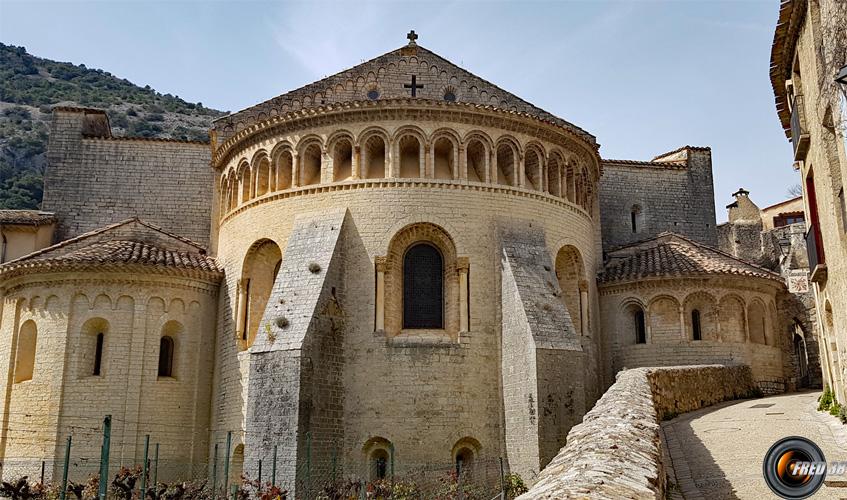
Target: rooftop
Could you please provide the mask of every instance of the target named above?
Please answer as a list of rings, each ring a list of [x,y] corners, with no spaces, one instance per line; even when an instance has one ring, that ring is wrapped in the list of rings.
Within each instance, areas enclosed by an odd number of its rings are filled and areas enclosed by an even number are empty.
[[[54,213],[37,210],[8,210],[4,209],[0,211],[0,225],[23,225],[38,226],[51,224],[57,221]]]
[[[609,259],[599,277],[600,283],[620,283],[640,280],[647,278],[662,278],[716,275],[730,275],[752,277],[772,280],[783,284],[782,276],[767,269],[739,259],[721,251],[693,241],[675,233],[663,233],[655,238],[632,244],[609,253]]]

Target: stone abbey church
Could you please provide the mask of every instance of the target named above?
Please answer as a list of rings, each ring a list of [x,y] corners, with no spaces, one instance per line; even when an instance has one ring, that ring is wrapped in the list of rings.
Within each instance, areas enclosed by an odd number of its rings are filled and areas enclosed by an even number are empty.
[[[412,32],[408,44],[357,66],[215,121],[210,144],[112,136],[107,114],[97,109],[54,108],[42,212],[3,213],[5,263],[0,266],[1,462],[22,458],[56,460],[51,475],[60,474],[66,436],[113,415],[111,460],[126,463],[141,456],[146,433],[161,444],[160,457],[204,467],[232,430],[231,477],[279,451],[279,476],[292,489],[301,487],[306,462],[314,478],[334,464],[346,478],[381,476],[389,453],[399,474],[404,468],[502,458],[507,469],[531,481],[562,447],[569,429],[581,420],[623,367],[716,363],[749,365],[757,381],[790,390],[804,383],[814,340],[797,348],[798,308],[780,272],[737,258],[718,241],[710,148],[686,146],[645,161],[603,159],[595,136],[474,75],[417,44]],[[76,439],[74,454],[99,457],[100,440]]]

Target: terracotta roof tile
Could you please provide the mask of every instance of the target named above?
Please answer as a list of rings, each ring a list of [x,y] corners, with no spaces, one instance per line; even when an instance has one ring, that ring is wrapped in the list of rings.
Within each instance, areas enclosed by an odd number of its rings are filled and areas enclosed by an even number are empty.
[[[601,283],[613,283],[633,281],[647,278],[710,275],[728,275],[745,276],[772,280],[783,283],[783,279],[779,274],[736,258],[719,250],[706,246],[672,233],[664,233],[656,238],[628,246],[614,251],[609,254],[610,259],[598,277]]]
[[[0,279],[40,271],[52,272],[97,270],[103,271],[154,272],[217,280],[222,277],[223,271],[213,257],[207,255],[205,249],[192,241],[164,231],[137,219],[129,219],[76,237],[0,265]]]
[[[38,210],[0,210],[0,225],[4,224],[17,225],[32,225],[36,226],[54,223],[56,220],[55,214],[51,212],[45,212]]]

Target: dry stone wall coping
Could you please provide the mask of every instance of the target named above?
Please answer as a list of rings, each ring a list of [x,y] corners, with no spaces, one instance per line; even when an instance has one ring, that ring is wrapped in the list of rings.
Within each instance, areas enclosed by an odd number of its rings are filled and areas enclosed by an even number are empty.
[[[666,482],[660,435],[660,422],[676,415],[727,400],[750,397],[756,393],[751,370],[747,365],[700,365],[694,366],[631,369],[620,371],[616,381],[585,416],[582,423],[573,427],[567,436],[567,444],[542,472],[534,486],[520,499],[557,498],[664,498]]]

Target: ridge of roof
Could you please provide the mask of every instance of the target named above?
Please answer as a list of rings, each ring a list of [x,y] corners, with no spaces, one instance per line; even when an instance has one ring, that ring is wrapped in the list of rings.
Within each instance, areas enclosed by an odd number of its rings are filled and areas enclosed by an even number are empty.
[[[685,150],[700,151],[711,151],[711,148],[707,146],[697,146],[685,145],[680,147],[662,154],[653,157],[652,161],[656,161],[660,158],[666,157],[680,152]]]
[[[606,163],[620,165],[641,166],[670,169],[683,169],[687,168],[687,165],[681,163],[648,161],[638,160],[605,159],[601,159],[601,163]]]
[[[782,205],[797,201],[803,199],[803,197],[804,196],[800,195],[793,198],[776,203],[762,208],[761,211],[763,211],[781,206]]]

